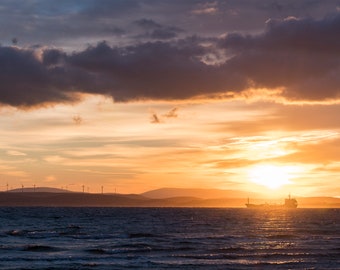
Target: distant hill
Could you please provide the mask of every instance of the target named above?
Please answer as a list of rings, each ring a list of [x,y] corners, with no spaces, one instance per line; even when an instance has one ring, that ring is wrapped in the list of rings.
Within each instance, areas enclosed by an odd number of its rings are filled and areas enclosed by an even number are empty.
[[[56,207],[244,207],[244,199],[204,199],[192,197],[176,197],[164,199],[151,199],[141,195],[104,194],[76,193],[30,192],[0,192],[0,206],[20,206],[31,207],[35,206]]]
[[[152,199],[141,195],[105,194],[101,194],[69,192],[39,192],[0,192],[0,206],[38,206],[61,207],[227,207],[238,207],[245,208],[245,198],[230,198],[226,197],[222,198],[205,199],[194,197],[174,197],[159,199]],[[299,204],[299,208],[340,208],[340,198],[322,197],[314,198],[310,198],[297,198]]]
[[[68,190],[63,189],[47,187],[37,187],[33,188],[29,187],[31,188],[19,188],[10,190],[7,192],[12,192],[16,193],[23,192],[39,192],[56,193],[68,193],[73,192]]]
[[[76,192],[72,192],[62,189],[43,187],[16,189],[6,192],[0,192],[0,206],[39,206],[68,207],[164,207],[238,207],[245,208],[245,203],[248,196],[252,198],[252,203],[264,203],[264,198],[259,197],[256,193],[250,193],[232,190],[204,189],[163,188],[146,192],[142,194],[101,194]],[[328,197],[297,197],[298,204],[298,208],[340,208],[340,198]]]
[[[129,207],[148,206],[148,202],[150,199],[137,195],[118,195],[120,194],[113,195],[99,194],[68,192],[61,193],[55,192],[39,192],[0,192],[0,206],[37,206],[60,207]]]
[[[148,191],[141,194],[143,196],[154,199],[163,199],[177,197],[192,197],[204,199],[210,199],[231,198],[236,198],[259,197],[259,195],[255,193],[246,192],[242,191],[234,190],[206,189],[194,188],[163,188],[159,189]]]
[[[297,199],[300,207],[319,208],[340,208],[340,198],[330,197],[301,197]]]

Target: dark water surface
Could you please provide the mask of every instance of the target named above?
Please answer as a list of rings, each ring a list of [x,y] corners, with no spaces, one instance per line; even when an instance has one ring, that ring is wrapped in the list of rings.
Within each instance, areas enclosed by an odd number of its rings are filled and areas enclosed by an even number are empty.
[[[171,269],[340,269],[340,209],[255,210],[247,209],[225,209],[219,208],[211,209],[179,208],[0,208],[0,269]]]

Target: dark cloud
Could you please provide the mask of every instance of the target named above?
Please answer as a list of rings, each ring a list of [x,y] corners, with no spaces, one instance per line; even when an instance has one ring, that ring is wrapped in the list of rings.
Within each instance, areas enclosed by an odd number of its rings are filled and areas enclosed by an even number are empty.
[[[74,46],[77,39],[96,40],[106,37],[115,37],[124,34],[125,30],[119,26],[119,20],[115,19],[114,13],[124,16],[129,9],[133,9],[132,1],[100,1],[86,0],[82,1],[72,0],[61,0],[57,3],[52,1],[45,1],[43,0],[31,1],[12,0],[14,1],[1,1],[0,6],[0,23],[1,39],[10,41],[14,35],[20,40],[20,44],[30,45],[38,43],[62,46]],[[80,42],[77,42],[78,47]]]
[[[339,97],[340,85],[340,80],[338,75],[340,71],[340,36],[335,33],[340,33],[340,13],[319,20],[290,18],[282,21],[269,21],[267,30],[264,34],[253,36],[249,35],[233,34],[227,36],[221,43],[222,47],[233,52],[234,56],[228,64],[240,70],[253,83],[255,87],[283,87],[285,91],[284,95],[289,98],[297,100],[320,100],[333,99]]]
[[[68,99],[63,91],[62,92],[53,79],[53,72],[49,72],[37,59],[33,51],[27,50],[21,50],[14,47],[0,47],[0,103],[16,106],[30,106],[42,103],[43,102],[61,102]]]
[[[132,38],[144,33],[130,31],[131,23],[142,17],[162,25],[183,29],[188,33],[204,36],[215,36],[232,31],[248,32],[260,31],[263,26],[263,22],[270,18],[282,19],[289,16],[301,17],[308,16],[315,18],[319,18],[339,7],[339,0],[316,1],[312,0],[263,0],[259,1],[247,0],[242,1],[236,0],[225,1],[221,0],[212,1],[200,0],[156,0],[117,0],[113,1],[107,0],[60,0],[56,1],[36,0],[1,0],[0,5],[0,37],[2,43],[9,44],[13,37],[18,37],[21,45],[42,44],[54,45],[72,50],[76,50],[86,42],[97,42],[102,39],[116,41],[118,36],[123,42],[135,40]],[[159,29],[149,38],[168,38],[175,35],[177,31],[167,31],[167,35],[163,32],[167,29],[162,29],[162,34]]]
[[[136,20],[134,23],[139,26],[147,30],[151,30],[159,28],[163,27],[162,26],[154,21],[150,19],[142,18],[144,19]]]
[[[180,31],[175,28],[161,28],[159,29],[155,29],[150,33],[149,34],[150,37],[154,39],[168,39],[175,38]]]
[[[146,32],[143,34],[139,36],[143,37],[147,37],[153,39],[164,40],[173,38],[177,37],[179,33],[183,32],[183,30],[177,27],[169,26],[165,26],[161,25],[150,19],[144,19],[146,18],[135,21],[134,23],[145,30]]]
[[[223,41],[225,46],[238,52],[253,50],[268,50],[278,52],[282,51],[315,52],[339,52],[339,47],[340,43],[338,35],[334,34],[339,30],[340,18],[339,13],[329,15],[320,20],[316,20],[311,18],[297,19],[299,18],[289,17],[283,20],[273,20],[271,19],[266,22],[267,29],[262,35],[243,35],[236,33],[228,35]]]
[[[62,62],[68,57],[64,53],[56,50],[46,50],[41,54],[41,50],[29,49],[22,49],[15,47],[0,47],[0,103],[20,107],[31,107],[63,102],[73,102],[77,100],[76,92],[83,92],[92,89],[96,89],[96,79],[92,75]]]
[[[231,34],[221,39],[208,39],[195,36],[182,39],[140,43],[136,45],[114,47],[105,42],[89,47],[82,51],[66,53],[59,49],[44,49],[40,47],[28,49],[16,47],[0,47],[0,102],[14,106],[32,106],[50,103],[75,101],[76,93],[92,93],[112,96],[115,101],[129,101],[141,99],[163,99],[167,100],[188,99],[199,96],[212,96],[229,92],[239,93],[250,88],[282,88],[284,96],[289,99],[321,101],[338,98],[340,93],[340,34],[340,13],[319,20],[307,19],[289,19],[281,21],[269,21],[265,32],[257,35],[242,35],[237,33]],[[218,55],[222,49],[231,57],[219,64],[207,64],[204,60],[207,56]],[[163,28],[153,21],[145,20],[141,23],[152,29]]]
[[[146,98],[157,99],[181,99],[190,98],[197,95],[204,95],[208,93],[222,92],[227,89],[238,87],[244,81],[229,78],[220,67],[207,65],[200,61],[200,57],[206,53],[208,49],[200,45],[201,40],[197,38],[191,38],[171,43],[169,42],[162,42],[146,43],[135,46],[120,48],[112,48],[105,43],[101,43],[82,52],[74,54],[69,57],[69,64],[82,70],[101,76],[103,82],[107,82],[105,92],[110,94],[118,101],[126,101]],[[229,74],[234,74],[231,70]]]
[[[45,50],[43,53],[43,64],[47,66],[49,66],[62,65],[67,56],[67,55],[59,50],[55,49],[51,49],[49,50]]]

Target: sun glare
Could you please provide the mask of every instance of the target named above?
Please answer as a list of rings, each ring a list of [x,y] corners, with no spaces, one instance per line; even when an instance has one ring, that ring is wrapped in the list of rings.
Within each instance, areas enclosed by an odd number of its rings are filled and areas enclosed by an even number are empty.
[[[257,184],[262,185],[270,189],[277,189],[283,186],[291,183],[291,178],[292,178],[291,174],[294,170],[292,167],[288,166],[265,165],[259,165],[250,169],[249,174],[249,178],[252,182]]]

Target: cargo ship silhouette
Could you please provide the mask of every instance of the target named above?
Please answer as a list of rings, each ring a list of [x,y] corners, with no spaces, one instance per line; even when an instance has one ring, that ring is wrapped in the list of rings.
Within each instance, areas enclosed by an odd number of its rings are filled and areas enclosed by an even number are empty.
[[[295,198],[291,198],[290,194],[287,199],[286,197],[284,204],[270,204],[266,203],[262,204],[253,204],[249,202],[249,197],[248,199],[246,204],[245,204],[247,208],[260,209],[293,209],[297,208],[298,204],[297,200]]]

